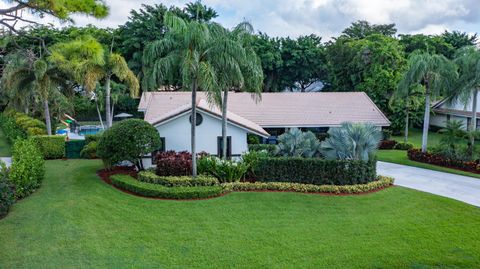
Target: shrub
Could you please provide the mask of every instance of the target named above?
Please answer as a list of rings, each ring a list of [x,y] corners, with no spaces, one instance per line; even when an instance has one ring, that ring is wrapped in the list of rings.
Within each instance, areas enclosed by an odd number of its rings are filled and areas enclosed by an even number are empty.
[[[190,176],[177,176],[179,177],[171,176],[159,176],[154,173],[150,171],[142,171],[138,173],[138,180],[144,182],[149,183],[158,184],[169,187],[190,186],[213,186],[218,185],[219,182],[216,178],[202,175],[197,176],[195,179]]]
[[[244,178],[251,179],[255,178],[255,176],[254,167],[257,165],[260,158],[265,158],[269,156],[268,152],[264,150],[262,151],[250,151],[243,154],[241,158],[247,167],[247,171]]]
[[[13,144],[16,139],[21,138],[26,138],[27,135],[25,131],[24,131],[16,124],[14,119],[13,118],[8,116],[4,114],[0,115],[0,126],[3,132],[7,138],[9,142]]]
[[[97,158],[97,147],[98,143],[95,141],[91,141],[90,143],[86,144],[80,153],[80,156],[83,158],[89,159],[93,159]]]
[[[457,159],[451,159],[437,153],[427,152],[423,152],[419,149],[411,149],[407,151],[407,155],[410,160],[432,164],[446,167],[450,167],[459,169],[475,173],[480,173],[480,160],[470,161],[465,161]]]
[[[382,129],[382,136],[383,140],[390,140],[391,137],[393,132],[391,131],[393,130],[386,129]]]
[[[254,169],[256,180],[264,182],[289,182],[320,185],[350,185],[367,183],[376,179],[376,161],[374,157],[368,161],[356,160],[327,160],[316,158],[282,157],[276,158],[270,157],[268,158],[260,158],[258,163]]]
[[[394,148],[394,149],[399,150],[408,150],[413,148],[413,144],[412,143],[408,143],[402,142],[401,143],[397,143]]]
[[[41,136],[32,136],[31,139],[36,145],[41,152],[44,159],[62,159],[65,155],[65,137],[63,136],[52,135],[52,136],[45,135]]]
[[[384,140],[380,141],[378,148],[382,150],[389,150],[394,149],[398,142],[394,140]]]
[[[352,123],[346,122],[341,124],[341,127],[335,128],[330,128],[329,133],[330,137],[321,143],[321,153],[328,159],[350,159],[367,161],[374,153],[377,150],[382,134],[379,128],[369,123],[365,124],[361,123]]]
[[[365,184],[347,185],[342,186],[334,185],[320,185],[279,182],[257,182],[253,183],[249,182],[238,182],[222,184],[226,192],[235,191],[264,191],[268,190],[273,191],[287,191],[309,193],[324,193],[347,194],[363,193],[380,189],[393,185],[395,179],[388,177],[379,176],[376,180]]]
[[[10,175],[10,180],[16,185],[16,198],[19,199],[27,196],[36,190],[40,185],[44,177],[45,170],[44,169],[44,162],[42,154],[33,141],[29,139],[27,140],[17,140],[13,146],[12,163]]]
[[[91,143],[92,142],[96,142],[98,143],[102,135],[103,134],[89,134],[85,136],[85,144],[87,145]]]
[[[313,157],[319,154],[320,143],[316,137],[311,131],[303,132],[297,128],[291,128],[288,132],[283,134],[278,137],[278,144],[275,151],[276,155],[287,157]]]
[[[217,157],[211,156],[206,156],[199,159],[197,164],[199,173],[204,174],[211,175],[217,178],[221,183],[226,182],[234,182],[239,181],[243,179],[249,167],[242,161],[225,160]]]
[[[252,145],[248,145],[249,152],[250,151],[266,151],[270,154],[272,154],[275,152],[276,146],[277,145],[269,144],[250,144]]]
[[[10,207],[14,202],[15,201],[14,196],[15,192],[14,189],[14,185],[10,182],[8,178],[9,174],[9,171],[5,164],[1,160],[0,162],[0,218],[1,218],[6,215],[9,211]]]
[[[317,139],[321,142],[327,139],[328,137],[329,139],[329,134],[327,133],[317,133],[316,135]]]
[[[188,199],[209,198],[219,196],[223,193],[223,186],[204,186],[182,187],[167,187],[162,185],[143,182],[137,180],[130,176],[117,174],[118,175],[111,176],[111,181],[114,186],[137,194],[142,196],[149,197],[172,199]]]
[[[156,157],[156,174],[160,176],[184,176],[191,175],[192,171],[191,157],[191,153],[185,151],[181,152],[169,151],[161,152],[157,153]]]
[[[30,117],[25,114],[12,111],[3,113],[0,117],[0,126],[5,134],[10,143],[14,143],[15,140],[19,138],[26,138],[27,136],[40,135],[46,135],[46,127],[44,123],[36,119]]]
[[[247,136],[247,142],[249,145],[252,144],[259,144],[260,142],[260,137],[257,135],[248,133]]]
[[[119,162],[127,160],[136,165],[139,170],[143,170],[142,157],[158,149],[161,145],[159,133],[153,126],[145,121],[138,119],[127,119],[114,124],[114,125],[105,131],[103,133],[98,143],[97,154],[103,161],[107,169],[111,168],[111,166]]]

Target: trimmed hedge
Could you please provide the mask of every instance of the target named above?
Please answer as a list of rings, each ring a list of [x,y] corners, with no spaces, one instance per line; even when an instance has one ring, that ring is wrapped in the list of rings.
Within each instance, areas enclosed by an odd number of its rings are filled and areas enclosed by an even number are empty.
[[[91,141],[90,143],[86,144],[83,148],[80,153],[80,155],[82,158],[93,159],[97,158],[97,155],[96,155],[98,143],[95,141]]]
[[[376,180],[376,159],[372,159],[367,162],[356,160],[328,160],[317,158],[283,157],[268,157],[266,158],[260,158],[254,168],[255,177],[256,181],[267,182],[285,182],[309,184],[320,185],[351,185],[367,183]]]
[[[223,186],[204,186],[182,187],[167,187],[162,185],[143,182],[139,181],[128,175],[117,174],[110,177],[112,184],[118,188],[132,192],[139,195],[147,197],[171,199],[196,199],[216,197],[223,194]]]
[[[15,188],[13,184],[9,181],[8,177],[9,173],[9,169],[6,166],[1,160],[0,163],[0,218],[7,215],[11,206],[15,201]]]
[[[45,124],[41,121],[28,116],[25,114],[12,111],[2,113],[0,116],[0,126],[5,134],[9,142],[13,144],[15,140],[19,138],[22,139],[26,138],[30,136],[39,135],[46,135],[46,128]]]
[[[53,136],[44,135],[40,136],[32,136],[31,139],[36,145],[39,149],[42,154],[44,159],[60,159],[65,157],[65,136],[51,135]]]
[[[260,151],[265,150],[270,153],[273,153],[275,151],[276,147],[276,145],[270,144],[252,144],[248,146],[249,151]]]
[[[400,142],[402,143],[397,143],[394,148],[394,149],[399,150],[409,150],[413,148],[415,146],[411,143],[410,143]]]
[[[378,148],[381,150],[389,150],[394,149],[398,142],[394,140],[381,140]]]
[[[277,182],[257,182],[253,183],[249,182],[240,182],[226,183],[222,185],[226,191],[287,191],[309,193],[323,193],[346,194],[352,194],[363,193],[380,189],[393,185],[394,179],[389,177],[379,176],[377,180],[364,184],[338,186],[334,185],[319,185],[295,183]]]
[[[32,193],[40,186],[45,174],[44,161],[42,154],[33,141],[29,139],[25,140],[17,140],[13,147],[12,162],[11,171],[9,175],[10,179],[16,186],[16,198],[19,199],[26,197]]]
[[[91,134],[85,135],[85,144],[87,145],[91,143],[92,142],[97,142],[97,144],[102,136],[102,134],[100,133],[98,134]]]
[[[186,187],[193,186],[215,186],[219,184],[218,180],[213,177],[201,175],[197,176],[194,180],[191,176],[159,176],[152,172],[148,171],[142,171],[138,173],[138,180],[143,182],[155,184],[159,184],[168,187],[178,187],[182,186]]]

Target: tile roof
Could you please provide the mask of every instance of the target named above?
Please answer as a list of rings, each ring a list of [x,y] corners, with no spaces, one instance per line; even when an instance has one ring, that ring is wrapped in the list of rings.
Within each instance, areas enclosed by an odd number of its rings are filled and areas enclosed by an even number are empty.
[[[328,127],[337,126],[346,121],[363,123],[370,122],[377,126],[389,126],[390,122],[385,116],[364,92],[336,92],[292,93],[288,92],[278,93],[262,93],[261,100],[255,100],[250,93],[237,93],[231,92],[229,96],[228,108],[229,112],[252,122],[264,128],[285,127]],[[147,92],[142,95],[139,110],[145,111],[145,120],[150,122],[173,110],[191,102],[191,92],[172,92]],[[197,102],[201,99],[207,100],[204,93],[198,92]]]

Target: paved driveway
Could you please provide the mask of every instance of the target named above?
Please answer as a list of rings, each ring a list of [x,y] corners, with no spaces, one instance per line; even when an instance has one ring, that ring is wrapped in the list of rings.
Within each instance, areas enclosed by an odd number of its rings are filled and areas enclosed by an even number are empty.
[[[395,179],[395,184],[401,186],[410,188],[438,195],[451,198],[480,207],[480,179],[464,176],[441,172],[420,168],[384,162],[377,162],[377,174],[396,178]]]

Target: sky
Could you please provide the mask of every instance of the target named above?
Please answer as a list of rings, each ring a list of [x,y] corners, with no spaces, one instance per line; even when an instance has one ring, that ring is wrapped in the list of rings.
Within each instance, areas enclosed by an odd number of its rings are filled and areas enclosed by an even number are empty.
[[[469,33],[480,32],[480,10],[479,0],[203,0],[202,3],[215,9],[219,15],[215,20],[227,27],[232,27],[241,21],[246,20],[253,24],[254,28],[271,36],[296,37],[313,33],[321,36],[326,40],[336,36],[352,22],[358,20],[366,20],[375,24],[395,23],[399,33],[413,33],[438,34],[446,30],[458,30]],[[167,6],[175,5],[181,7],[191,1],[168,0],[163,1],[153,0],[105,0],[110,9],[110,14],[107,18],[99,20],[82,16],[74,16],[77,25],[83,26],[90,23],[100,27],[115,27],[122,24],[127,20],[131,9],[139,9],[142,4],[157,4],[162,3]],[[3,1],[0,6],[7,5]],[[50,20],[42,19],[46,22]]]

